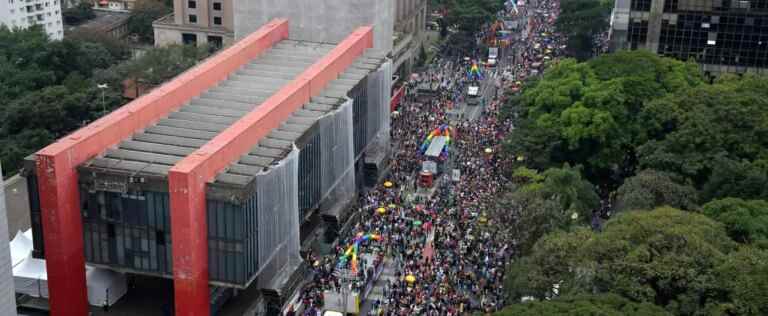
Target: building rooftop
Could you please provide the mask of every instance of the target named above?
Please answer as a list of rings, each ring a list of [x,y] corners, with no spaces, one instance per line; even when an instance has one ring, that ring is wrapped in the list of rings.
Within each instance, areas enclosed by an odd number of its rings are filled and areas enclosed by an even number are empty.
[[[282,40],[264,53],[252,60],[214,87],[201,94],[149,127],[80,166],[80,170],[126,176],[166,179],[169,171],[175,164],[201,147],[248,113],[257,108],[268,98],[335,47],[335,45],[302,41]],[[245,155],[217,175],[214,184],[243,188],[252,183],[255,176],[283,158],[290,152],[295,142],[301,142],[301,137],[316,124],[319,118],[335,109],[345,101],[348,92],[363,78],[380,67],[386,60],[385,54],[369,49],[337,78],[329,83],[321,93],[295,112],[277,128],[273,130]]]
[[[124,12],[107,11],[99,10],[94,10],[95,18],[87,21],[77,26],[78,29],[85,29],[93,31],[101,31],[105,32],[110,31],[127,23],[130,17],[130,13]]]

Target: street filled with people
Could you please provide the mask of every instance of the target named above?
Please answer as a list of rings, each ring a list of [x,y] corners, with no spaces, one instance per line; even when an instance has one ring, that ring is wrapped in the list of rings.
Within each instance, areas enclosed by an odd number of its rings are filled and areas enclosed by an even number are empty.
[[[391,125],[392,156],[386,181],[360,196],[358,204],[359,220],[348,234],[339,237],[338,245],[329,256],[308,255],[314,279],[301,290],[302,315],[319,315],[324,309],[326,292],[340,293],[345,287],[359,293],[365,292],[368,284],[377,282],[376,268],[385,265],[394,270],[394,278],[384,281],[383,297],[372,302],[371,315],[461,315],[476,311],[489,313],[505,306],[503,280],[506,265],[514,253],[514,236],[505,232],[503,223],[514,220],[511,213],[496,211],[495,200],[508,181],[504,176],[513,158],[500,154],[503,138],[514,129],[511,118],[501,115],[500,110],[507,92],[520,90],[524,79],[538,74],[547,63],[555,62],[562,51],[563,38],[555,34],[553,23],[559,11],[558,0],[539,0],[526,10],[524,18],[527,35],[511,42],[505,49],[506,55],[496,69],[483,69],[483,80],[496,81],[501,90],[487,101],[478,119],[450,115],[464,102],[466,87],[473,78],[468,78],[469,68],[481,54],[470,56],[437,57],[424,71],[409,78],[407,94],[392,116]],[[451,126],[446,162],[448,167],[435,179],[435,194],[414,194],[421,185],[419,175],[424,157],[422,148],[429,133],[441,126]],[[434,95],[423,96],[420,88],[425,86],[434,91]],[[358,277],[351,280],[345,276],[351,269]],[[351,257],[349,244],[359,241]],[[377,236],[360,241],[363,235]],[[451,173],[458,168],[458,179]],[[373,261],[361,257],[366,253]]]

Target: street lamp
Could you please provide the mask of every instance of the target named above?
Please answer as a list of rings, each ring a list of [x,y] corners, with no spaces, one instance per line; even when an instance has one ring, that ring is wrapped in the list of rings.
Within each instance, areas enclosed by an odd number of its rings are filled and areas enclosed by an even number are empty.
[[[109,87],[107,83],[103,83],[101,84],[97,84],[97,88],[101,90],[101,96],[102,110],[102,114],[103,116],[106,112],[105,103],[105,92],[108,87]]]

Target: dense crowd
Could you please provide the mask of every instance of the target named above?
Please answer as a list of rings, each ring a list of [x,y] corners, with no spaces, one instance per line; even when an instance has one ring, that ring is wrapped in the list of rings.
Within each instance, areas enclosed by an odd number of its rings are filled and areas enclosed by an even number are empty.
[[[459,315],[474,311],[491,312],[505,305],[503,282],[505,267],[514,248],[514,239],[497,223],[511,220],[505,212],[494,212],[494,199],[507,182],[502,173],[509,162],[499,155],[501,140],[513,129],[511,120],[499,116],[499,104],[503,101],[494,98],[484,110],[479,119],[471,121],[464,119],[451,122],[450,110],[462,100],[467,83],[467,60],[442,60],[438,58],[427,71],[410,78],[409,93],[392,118],[391,133],[394,150],[387,178],[391,186],[380,185],[362,195],[359,202],[360,220],[348,236],[342,236],[332,256],[307,258],[313,265],[314,279],[302,291],[302,305],[307,307],[303,315],[317,315],[324,304],[323,291],[339,291],[346,286],[355,291],[364,291],[367,282],[373,275],[369,269],[376,264],[360,263],[362,276],[350,284],[338,278],[349,266],[340,268],[338,256],[356,235],[371,233],[381,235],[382,240],[361,242],[360,253],[373,254],[379,264],[391,264],[395,272],[394,282],[386,281],[383,301],[375,302],[371,314],[383,315]],[[528,14],[532,22],[528,37],[513,44],[518,56],[509,56],[515,63],[501,66],[496,72],[486,71],[487,80],[499,80],[503,88],[508,89],[524,78],[535,75],[539,65],[557,57],[561,50],[562,38],[553,33],[553,22],[559,9],[557,0],[539,0]],[[450,170],[442,173],[438,192],[431,197],[418,200],[406,199],[406,192],[412,192],[423,160],[419,148],[429,132],[438,126],[451,123],[454,128],[450,152],[453,168],[460,170],[460,181],[452,182]],[[419,96],[418,91],[425,86],[434,93],[427,97]]]

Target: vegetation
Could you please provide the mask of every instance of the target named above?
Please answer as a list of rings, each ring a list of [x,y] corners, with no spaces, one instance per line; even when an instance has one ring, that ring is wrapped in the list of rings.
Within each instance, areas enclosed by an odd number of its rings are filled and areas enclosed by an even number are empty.
[[[766,275],[748,276],[736,271],[765,271],[768,267],[765,251],[746,246],[739,249],[736,243],[730,239],[722,225],[705,216],[670,208],[661,208],[652,211],[624,213],[609,221],[601,234],[580,228],[570,232],[555,232],[539,240],[530,255],[511,265],[507,279],[507,287],[513,300],[529,296],[541,299],[562,296],[582,295],[592,293],[618,295],[630,301],[657,305],[676,315],[722,314],[726,310],[750,310],[761,311],[764,293],[745,292],[738,284],[758,281],[750,289],[758,289],[766,284]],[[734,270],[733,265],[746,265],[740,270]],[[740,276],[733,278],[727,277],[735,274]]]
[[[504,6],[504,0],[442,0],[436,5],[444,9],[445,14],[442,20],[438,22],[441,27],[440,31],[441,37],[446,37],[449,33],[449,28],[456,32],[449,37],[445,45],[453,50],[453,55],[466,55],[473,51],[476,45],[476,40],[475,36],[484,25],[493,21],[496,13],[500,11]]]
[[[137,0],[131,13],[128,24],[129,33],[138,35],[139,39],[147,43],[154,43],[154,31],[152,25],[154,21],[172,11],[172,6],[168,5],[167,1],[155,0]]]
[[[512,302],[534,297],[535,302],[513,304],[498,315],[666,315],[766,315],[768,280],[768,146],[764,135],[768,135],[768,78],[749,75],[725,76],[711,83],[704,79],[695,64],[668,59],[637,50],[606,55],[582,63],[567,58],[551,66],[540,79],[528,82],[522,95],[509,99],[503,112],[517,121],[506,142],[506,154],[516,162],[510,174],[512,184],[499,200],[498,210],[516,215],[507,225],[518,241],[518,256],[508,269],[505,287]],[[613,210],[612,218],[590,229],[586,225],[603,206]],[[576,213],[581,220],[569,220],[568,215]],[[621,308],[635,309],[628,313]]]
[[[671,315],[660,307],[647,303],[636,303],[616,295],[610,294],[601,294],[599,295],[586,295],[559,297],[552,300],[544,301],[534,301],[522,304],[513,305],[497,313],[496,316],[530,316],[553,315],[585,315],[618,316],[630,315],[637,316],[662,316]]]
[[[110,46],[93,34],[60,41],[49,41],[40,27],[10,32],[7,28],[0,28],[0,119],[3,123],[0,127],[0,160],[7,175],[18,171],[24,158],[59,138],[125,103],[122,93],[123,80],[130,78],[153,85],[157,85],[190,67],[207,55],[208,50],[204,48],[177,46],[149,50],[142,58],[126,61],[127,49],[119,45]],[[99,89],[98,84],[108,83],[107,89]]]
[[[598,0],[561,0],[561,12],[555,24],[556,31],[567,36],[567,51],[569,55],[581,61],[587,60],[593,56],[594,39],[598,37],[601,33],[607,30],[609,26],[609,18],[614,1]]]
[[[93,5],[91,1],[80,1],[76,4],[63,10],[62,15],[65,23],[69,25],[76,25],[82,23],[95,17],[92,5]]]

